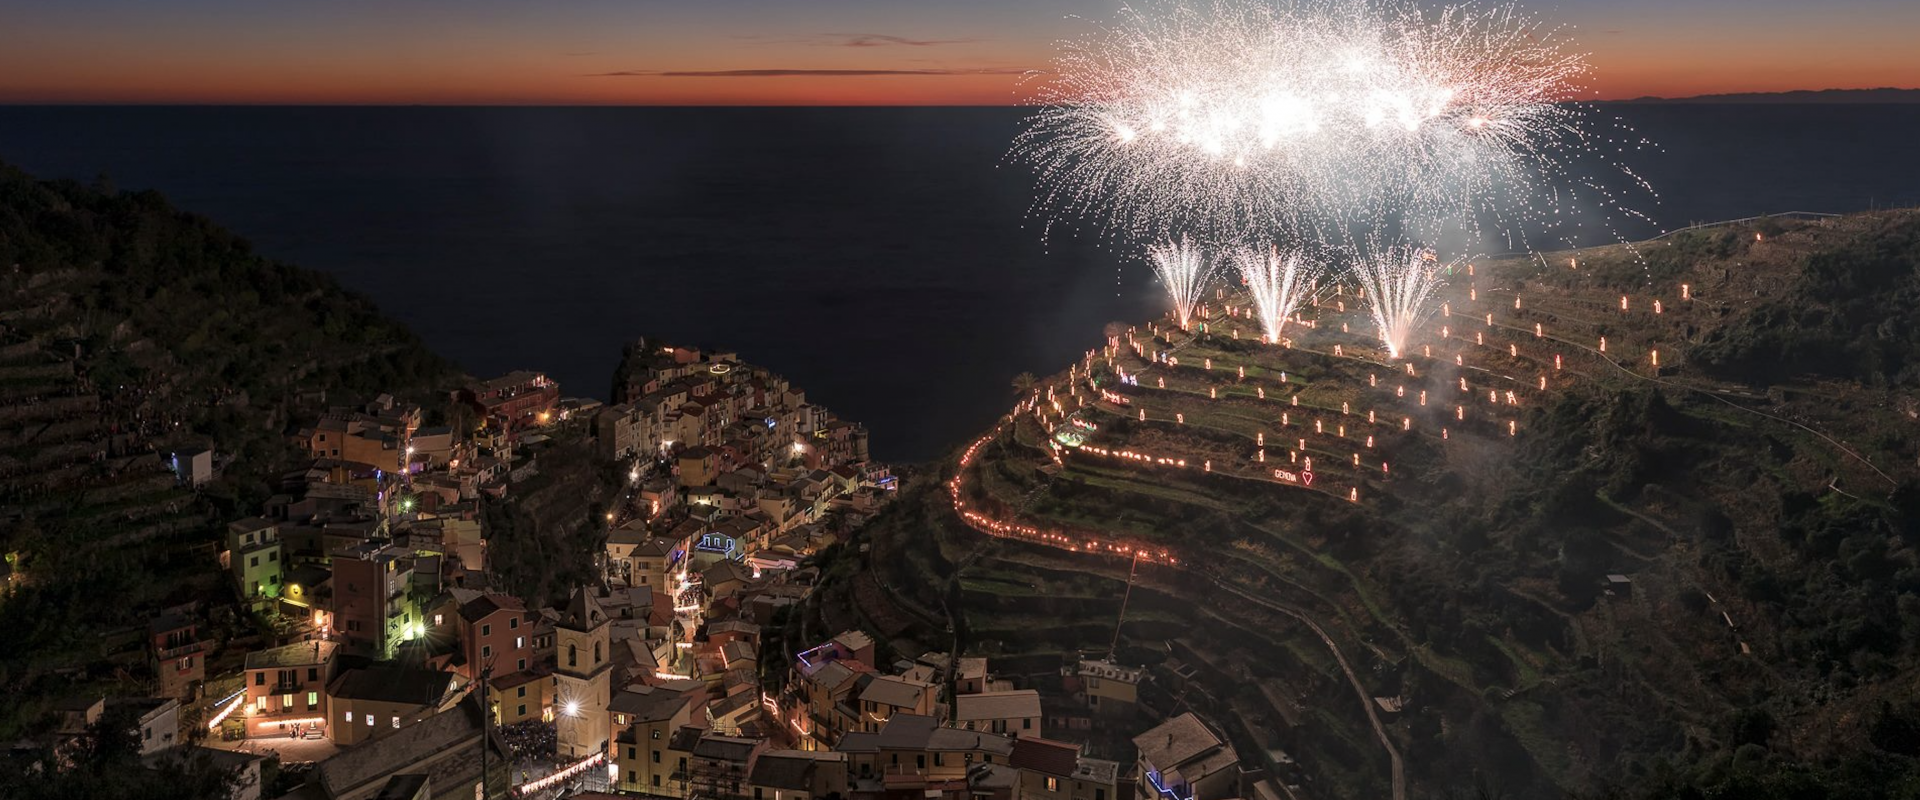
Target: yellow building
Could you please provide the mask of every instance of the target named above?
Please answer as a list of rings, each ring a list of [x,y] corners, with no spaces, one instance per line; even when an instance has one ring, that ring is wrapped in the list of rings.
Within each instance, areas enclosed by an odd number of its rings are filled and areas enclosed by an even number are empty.
[[[1077,673],[1089,707],[1095,712],[1103,716],[1130,716],[1138,706],[1138,688],[1143,672],[1140,668],[1121,666],[1103,660],[1079,662]]]
[[[530,720],[544,719],[552,705],[554,678],[522,670],[489,679],[488,686],[490,705],[495,716],[495,724],[502,726]]]
[[[675,731],[690,723],[693,705],[702,695],[697,682],[676,681],[666,685],[650,687],[645,691],[623,690],[616,693],[608,703],[614,729],[613,752],[617,790],[623,792],[680,797],[685,795],[685,766],[679,762],[684,754],[669,749]]]

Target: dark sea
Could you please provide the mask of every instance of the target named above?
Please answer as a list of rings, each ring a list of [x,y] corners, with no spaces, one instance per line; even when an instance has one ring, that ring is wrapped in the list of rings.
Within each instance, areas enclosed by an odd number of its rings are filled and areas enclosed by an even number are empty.
[[[546,371],[570,395],[606,398],[621,344],[642,335],[727,349],[784,374],[843,417],[868,424],[877,458],[905,461],[936,458],[990,424],[1010,404],[1012,375],[1053,371],[1100,342],[1103,324],[1157,314],[1161,300],[1145,267],[1097,244],[1056,233],[1049,241],[1028,217],[1031,176],[1004,156],[1025,112],[1018,109],[849,109],[0,107],[0,159],[39,175],[90,181],[103,173],[122,189],[152,188],[244,235],[265,255],[332,274],[416,330],[431,346],[482,377],[520,368]],[[1636,170],[1658,188],[1659,201],[1636,203],[1655,223],[1621,222],[1619,232],[1636,238],[1693,222],[1789,211],[1850,211],[1920,202],[1920,106],[1660,105],[1609,108],[1662,149],[1636,154]]]

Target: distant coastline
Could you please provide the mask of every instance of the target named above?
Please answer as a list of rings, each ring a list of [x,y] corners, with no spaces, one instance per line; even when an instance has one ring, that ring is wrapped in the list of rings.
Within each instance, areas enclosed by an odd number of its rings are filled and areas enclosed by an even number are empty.
[[[1713,94],[1679,98],[1644,97],[1603,102],[1622,104],[1920,104],[1920,89],[1889,88],[1866,89],[1835,89]]]

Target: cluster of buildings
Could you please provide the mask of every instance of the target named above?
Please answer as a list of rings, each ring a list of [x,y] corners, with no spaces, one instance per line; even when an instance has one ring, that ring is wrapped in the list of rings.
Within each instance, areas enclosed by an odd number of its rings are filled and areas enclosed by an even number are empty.
[[[986,660],[933,653],[882,664],[868,635],[852,630],[792,654],[765,634],[810,595],[820,576],[805,558],[838,541],[890,498],[895,478],[869,459],[866,430],[831,416],[781,377],[721,354],[643,341],[629,348],[611,404],[563,399],[551,379],[525,372],[467,386],[452,398],[474,423],[425,428],[422,408],[382,396],[363,406],[333,409],[291,433],[311,461],[285,476],[257,514],[231,522],[219,557],[246,612],[266,622],[258,635],[216,643],[208,607],[180,606],[152,618],[148,633],[157,691],[138,718],[154,759],[197,746],[214,750],[253,777],[238,796],[358,800],[365,798],[548,797],[585,790],[609,795],[740,800],[1211,800],[1260,794],[1230,745],[1189,713],[1140,734],[1131,763],[1090,757],[1071,739],[1092,719],[1134,719],[1142,671],[1099,661],[1082,662],[1063,677],[1083,713],[1077,725],[1044,711],[1040,691],[990,677]],[[504,593],[492,581],[480,510],[487,498],[510,497],[545,445],[588,447],[627,479],[607,525],[598,579],[550,605]],[[259,786],[259,757],[314,764],[296,786]]]

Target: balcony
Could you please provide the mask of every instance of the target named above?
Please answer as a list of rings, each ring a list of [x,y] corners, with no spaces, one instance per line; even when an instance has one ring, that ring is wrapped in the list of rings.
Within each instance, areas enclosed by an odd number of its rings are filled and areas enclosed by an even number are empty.
[[[155,651],[156,658],[161,661],[173,660],[192,655],[198,655],[205,652],[207,643],[202,641],[184,643],[175,647]]]

